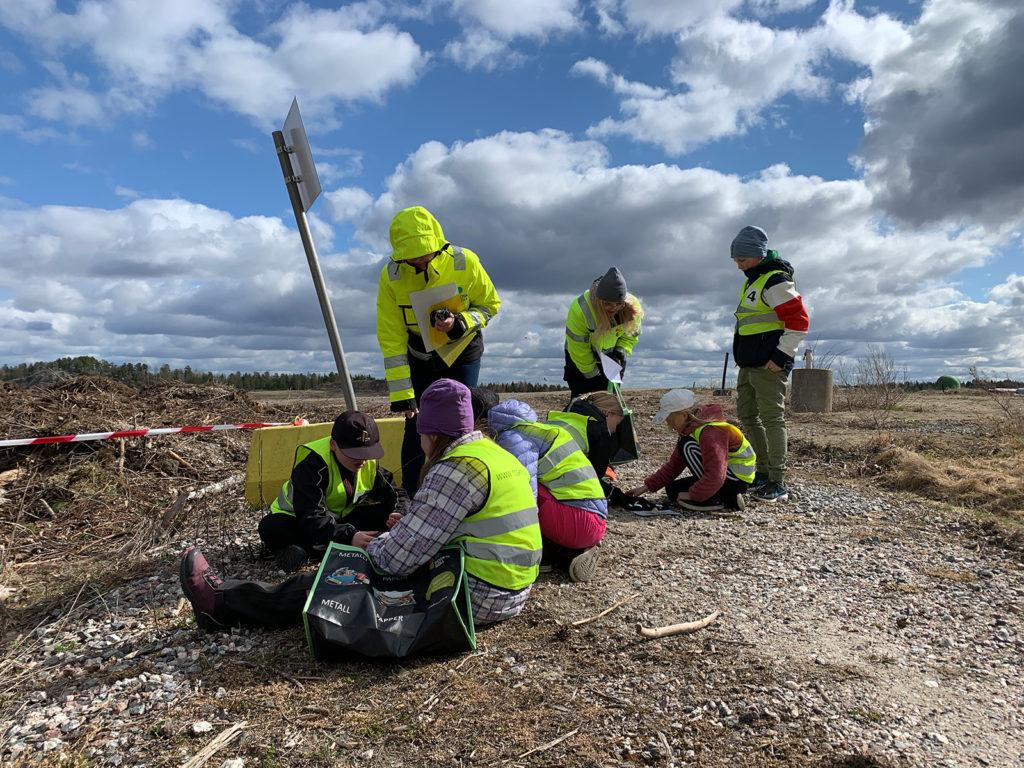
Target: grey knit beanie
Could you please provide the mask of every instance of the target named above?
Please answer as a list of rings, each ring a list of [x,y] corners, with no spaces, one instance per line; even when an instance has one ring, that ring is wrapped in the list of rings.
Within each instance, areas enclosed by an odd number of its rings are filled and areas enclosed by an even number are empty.
[[[745,226],[731,242],[730,254],[731,258],[763,258],[767,256],[768,252],[767,248],[768,238],[764,230],[756,226]]]
[[[598,280],[596,290],[596,297],[601,300],[612,302],[624,301],[627,294],[627,288],[625,278],[617,267],[613,266]]]

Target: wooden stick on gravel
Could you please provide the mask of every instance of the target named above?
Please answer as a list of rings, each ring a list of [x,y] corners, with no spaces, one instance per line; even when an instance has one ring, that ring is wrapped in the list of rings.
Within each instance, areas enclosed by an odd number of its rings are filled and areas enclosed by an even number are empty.
[[[696,621],[671,625],[655,628],[648,628],[641,625],[637,627],[639,634],[648,639],[654,639],[693,633],[710,625],[718,618],[721,612],[717,610],[702,619]]]
[[[516,758],[504,761],[509,762],[521,760],[528,756],[542,752],[550,749],[576,734],[580,729],[577,727],[571,731],[539,747],[530,750],[520,755]]]
[[[200,768],[206,764],[213,755],[237,736],[243,729],[247,727],[247,723],[244,721],[231,725],[215,737],[194,756],[182,765],[182,768]]]
[[[593,616],[573,622],[571,626],[581,626],[596,620],[604,616],[628,602],[638,597],[641,593],[635,593],[619,601],[597,614]]]

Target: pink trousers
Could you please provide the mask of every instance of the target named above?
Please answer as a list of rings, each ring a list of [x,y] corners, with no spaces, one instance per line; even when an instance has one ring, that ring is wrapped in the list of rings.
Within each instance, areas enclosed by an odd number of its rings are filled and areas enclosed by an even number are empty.
[[[603,539],[606,531],[606,521],[595,513],[559,502],[551,494],[544,486],[538,484],[538,517],[543,538],[569,549],[584,549],[594,546]]]

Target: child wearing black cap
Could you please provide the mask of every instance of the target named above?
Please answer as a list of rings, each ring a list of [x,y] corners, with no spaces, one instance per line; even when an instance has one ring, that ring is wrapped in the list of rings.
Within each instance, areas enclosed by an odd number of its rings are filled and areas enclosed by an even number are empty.
[[[291,477],[283,485],[268,514],[259,523],[259,535],[268,548],[277,555],[279,565],[286,571],[295,570],[333,541],[364,548],[377,533],[392,526],[400,516],[395,512],[397,497],[391,474],[379,466],[377,461],[383,454],[377,426],[373,418],[359,411],[346,411],[335,419],[330,436],[301,445],[296,450]]]

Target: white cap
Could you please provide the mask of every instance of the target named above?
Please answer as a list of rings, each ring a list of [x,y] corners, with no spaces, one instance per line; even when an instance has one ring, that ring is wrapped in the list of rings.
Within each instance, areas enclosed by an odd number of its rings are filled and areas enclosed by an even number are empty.
[[[664,394],[661,398],[658,411],[652,419],[653,422],[658,423],[664,422],[671,413],[688,409],[694,407],[696,400],[695,396],[692,391],[685,389],[672,389]]]

